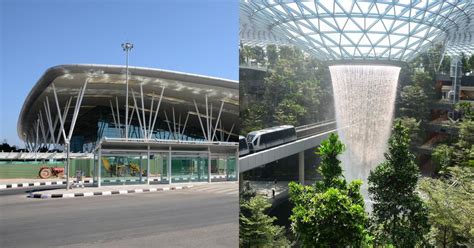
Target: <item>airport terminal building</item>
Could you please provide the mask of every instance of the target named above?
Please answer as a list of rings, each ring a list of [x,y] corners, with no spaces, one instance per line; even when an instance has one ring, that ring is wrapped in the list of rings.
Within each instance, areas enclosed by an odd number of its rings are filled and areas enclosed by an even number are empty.
[[[227,181],[238,180],[238,155],[239,105],[238,82],[224,79],[149,68],[116,66],[110,65],[88,65],[61,65],[48,69],[35,85],[27,97],[22,108],[18,122],[18,133],[30,152],[36,152],[47,149],[72,153],[90,154],[94,159],[93,172],[94,183],[98,186],[110,184],[144,184],[152,182],[162,183]]]

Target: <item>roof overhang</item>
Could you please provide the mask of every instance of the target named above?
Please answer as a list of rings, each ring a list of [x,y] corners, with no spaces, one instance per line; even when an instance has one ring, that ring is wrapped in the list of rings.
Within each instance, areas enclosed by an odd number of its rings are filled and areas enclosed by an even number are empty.
[[[224,102],[221,119],[223,126],[229,129],[233,124],[238,125],[239,111],[239,102],[238,93],[239,85],[237,81],[172,71],[129,66],[129,88],[134,91],[141,112],[140,85],[143,89],[144,101],[144,109],[150,109],[152,97],[156,106],[163,88],[165,89],[158,117],[163,118],[164,109],[168,112],[168,118],[171,119],[171,109],[176,110],[176,120],[180,113],[183,122],[187,113],[196,114],[194,100],[202,115],[206,108],[206,94],[208,99],[208,106],[212,105],[213,119],[217,119],[217,113],[222,102]],[[81,106],[80,113],[84,114],[87,109],[96,106],[102,106],[110,108],[110,102],[118,100],[120,107],[125,106],[126,93],[126,74],[125,66],[113,65],[77,64],[73,65],[60,65],[48,69],[33,87],[25,101],[18,120],[17,130],[20,138],[25,139],[26,133],[33,127],[33,123],[41,112],[45,115],[44,103],[48,97],[52,116],[57,116],[57,109],[52,88],[53,83],[57,91],[59,106],[63,108],[67,100],[73,98],[70,109],[74,107],[79,90],[88,79],[87,86]],[[199,125],[198,118],[190,116],[188,125]],[[132,91],[129,91],[129,104],[133,105]],[[72,111],[67,115],[72,115]],[[237,125],[234,130],[238,130]]]

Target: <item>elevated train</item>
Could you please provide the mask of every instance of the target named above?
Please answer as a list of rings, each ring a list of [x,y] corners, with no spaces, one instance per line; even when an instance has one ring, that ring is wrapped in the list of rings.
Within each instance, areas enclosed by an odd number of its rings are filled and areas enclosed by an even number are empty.
[[[255,131],[249,133],[245,139],[244,135],[239,137],[239,155],[244,156],[250,153],[256,152],[294,141],[297,139],[296,130],[294,126],[288,125],[284,125],[282,126],[278,126]]]
[[[255,131],[248,133],[247,137],[239,136],[239,155],[243,156],[287,143],[319,133],[325,132],[336,128],[336,120],[328,120],[322,122],[296,127],[289,125],[278,126]]]

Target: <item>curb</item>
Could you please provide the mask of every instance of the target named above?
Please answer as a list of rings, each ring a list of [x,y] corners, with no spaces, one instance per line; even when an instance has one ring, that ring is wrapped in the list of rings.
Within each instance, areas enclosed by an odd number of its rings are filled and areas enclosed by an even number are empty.
[[[64,185],[66,184],[66,180],[62,180],[61,181],[57,181],[35,182],[14,183],[8,184],[0,184],[0,190],[7,189],[23,188],[30,187],[43,186],[60,185]],[[102,181],[107,183],[111,182],[137,182],[140,180],[136,179],[105,179]],[[188,178],[181,177],[179,178],[173,178],[174,181],[182,181],[195,180],[199,178],[193,178],[195,177]],[[226,177],[227,176],[218,175],[220,176],[212,176],[211,179],[226,179]],[[84,180],[83,183],[86,184],[93,183],[93,180]],[[160,182],[161,180],[162,179],[154,179],[149,181],[152,182]],[[233,176],[229,176],[227,179],[231,179],[236,178]]]
[[[56,181],[36,182],[19,183],[5,184],[0,184],[0,189],[7,189],[22,188],[29,187],[42,186],[61,185],[65,185],[66,183],[65,179],[64,181]],[[83,182],[84,184],[93,183],[93,181],[91,180],[84,180]]]
[[[153,192],[166,191],[175,190],[188,189],[194,187],[191,185],[187,186],[183,186],[163,187],[155,188],[137,189],[129,190],[123,189],[125,190],[102,191],[90,192],[72,193],[56,194],[34,193],[30,193],[29,198],[39,198],[43,199],[52,198],[65,198],[86,197],[99,196],[118,195]]]

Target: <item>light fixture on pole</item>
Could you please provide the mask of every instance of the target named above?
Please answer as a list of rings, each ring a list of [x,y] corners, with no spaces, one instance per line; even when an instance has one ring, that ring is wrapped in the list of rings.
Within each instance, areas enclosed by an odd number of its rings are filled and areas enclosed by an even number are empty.
[[[125,117],[125,137],[128,142],[128,108],[129,110],[128,103],[128,92],[129,88],[128,83],[128,78],[129,74],[128,67],[128,62],[129,50],[130,52],[133,47],[133,44],[129,42],[126,42],[121,45],[123,49],[126,53],[126,98]]]

